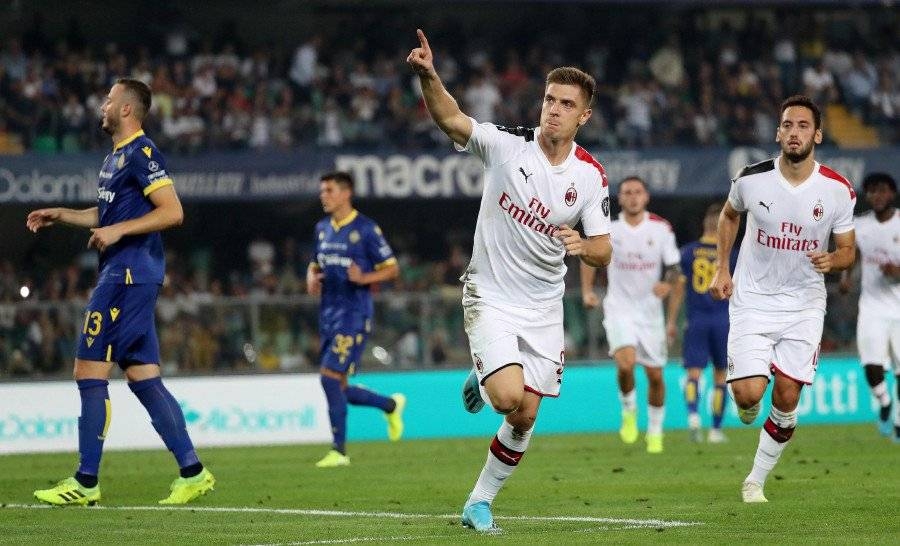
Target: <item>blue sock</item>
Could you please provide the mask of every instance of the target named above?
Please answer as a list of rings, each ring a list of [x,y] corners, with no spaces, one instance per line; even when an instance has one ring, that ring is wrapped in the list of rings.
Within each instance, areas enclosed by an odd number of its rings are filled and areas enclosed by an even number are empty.
[[[333,449],[345,455],[346,428],[347,414],[347,397],[341,386],[341,381],[334,378],[322,375],[320,379],[328,404],[328,411],[332,429],[333,439]]]
[[[96,486],[96,476],[98,476],[103,445],[111,416],[111,409],[108,391],[108,381],[99,379],[84,379],[76,381],[81,399],[81,414],[79,418],[79,443],[80,463],[77,472],[82,478],[79,482],[88,487]]]
[[[727,389],[725,384],[716,384],[713,394],[712,407],[712,428],[721,428],[721,424],[724,416],[727,397]]]
[[[186,428],[186,424],[181,407],[172,395],[163,384],[160,376],[149,379],[129,383],[129,387],[145,408],[150,416],[152,424],[169,450],[173,453],[180,468],[185,468],[200,463]]]
[[[685,386],[685,398],[687,405],[688,413],[697,413],[699,404],[699,381],[694,379],[689,378]]]
[[[396,403],[392,398],[383,396],[379,394],[361,387],[353,386],[348,386],[345,392],[347,400],[350,404],[374,407],[379,408],[388,413],[392,412],[396,408]]]

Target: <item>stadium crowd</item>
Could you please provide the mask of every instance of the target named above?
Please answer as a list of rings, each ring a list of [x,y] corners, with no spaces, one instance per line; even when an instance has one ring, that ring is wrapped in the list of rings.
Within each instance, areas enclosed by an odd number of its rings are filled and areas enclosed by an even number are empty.
[[[290,148],[297,145],[431,147],[447,144],[429,119],[413,79],[403,65],[407,43],[371,39],[349,42],[340,30],[313,35],[294,49],[282,44],[246,46],[236,30],[216,40],[193,40],[184,26],[174,25],[159,49],[108,42],[102,46],[85,40],[76,25],[64,40],[52,41],[37,28],[24,28],[21,36],[7,35],[0,49],[0,154],[31,150],[70,152],[107,149],[108,141],[96,128],[102,102],[115,77],[133,76],[152,85],[156,110],[148,129],[157,143],[171,154],[233,149]],[[601,82],[594,115],[578,136],[581,143],[614,148],[739,145],[771,142],[777,105],[784,96],[800,90],[822,104],[840,102],[866,122],[880,129],[882,141],[896,144],[900,93],[900,54],[890,32],[883,31],[864,11],[854,17],[827,13],[750,18],[742,25],[689,17],[680,28],[631,36],[626,58],[594,36],[570,35],[554,49],[535,40],[530,47],[499,41],[491,45],[461,36],[451,51],[440,51],[439,71],[449,90],[475,119],[516,125],[537,117],[542,76],[548,67],[565,61],[585,67]],[[579,53],[563,58],[561,52],[576,48]]]
[[[167,248],[167,275],[156,310],[162,360],[168,374],[205,373],[220,369],[257,371],[314,370],[317,366],[319,345],[316,300],[305,296],[305,272],[312,250],[289,237],[276,243],[257,237],[247,247],[246,262],[238,268],[221,270],[211,265],[218,259],[209,248],[180,252]],[[0,377],[62,376],[69,372],[85,304],[96,281],[96,252],[86,251],[64,266],[55,267],[31,276],[8,260],[0,260]],[[404,368],[468,363],[460,306],[461,290],[458,280],[469,259],[465,246],[452,243],[444,260],[427,261],[401,245],[396,249],[402,276],[394,283],[379,287],[386,297],[376,298],[377,332],[370,345],[386,348],[379,358],[369,354],[366,363]],[[571,359],[587,358],[592,349],[605,355],[605,340],[598,313],[587,313],[582,309],[580,293],[573,291],[565,299],[567,350]],[[836,278],[828,283],[829,312],[822,344],[823,351],[852,351],[858,293],[839,295]],[[578,268],[575,262],[570,265],[567,286],[578,287]]]

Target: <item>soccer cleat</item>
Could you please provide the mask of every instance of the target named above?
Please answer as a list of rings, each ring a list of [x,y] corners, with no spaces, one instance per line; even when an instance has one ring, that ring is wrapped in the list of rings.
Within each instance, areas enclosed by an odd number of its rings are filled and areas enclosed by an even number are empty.
[[[658,454],[663,452],[663,433],[658,433],[654,434],[648,433],[645,438],[647,445],[647,452],[653,454]]]
[[[328,468],[344,466],[350,466],[350,457],[332,449],[320,460],[315,465],[317,468]]]
[[[894,430],[893,423],[889,419],[883,420],[878,419],[878,428],[879,432],[882,436],[889,437],[893,434]]]
[[[502,531],[494,522],[489,503],[485,501],[481,501],[465,506],[462,513],[461,522],[464,527],[471,528],[477,531],[487,533],[498,533]]]
[[[744,503],[762,503],[769,502],[763,493],[763,486],[756,482],[747,480],[743,482],[741,490],[742,499]]]
[[[34,491],[34,495],[39,501],[58,506],[76,506],[93,505],[102,499],[98,485],[92,488],[87,488],[83,486],[72,476],[61,481],[55,486],[49,489],[39,490]]]
[[[747,424],[752,424],[756,418],[759,413],[760,409],[760,403],[758,402],[751,407],[747,409],[743,409],[737,406],[737,410],[738,416],[742,423]]]
[[[703,440],[703,433],[701,427],[700,416],[696,413],[689,413],[688,420],[690,440],[695,443],[701,443]]]
[[[622,410],[622,423],[619,433],[623,442],[627,444],[632,444],[637,441],[639,434],[637,423],[637,414],[636,410]]]
[[[397,441],[401,439],[404,428],[404,424],[402,416],[406,403],[406,396],[400,393],[396,393],[390,396],[396,403],[395,409],[390,413],[385,413],[385,418],[387,422],[388,437],[390,441]]]
[[[180,505],[185,504],[213,490],[216,481],[213,475],[208,469],[204,468],[198,475],[187,478],[180,477],[175,479],[170,486],[170,493],[168,497],[157,502],[162,505]]]
[[[729,442],[727,438],[724,434],[721,429],[710,429],[708,433],[707,440],[710,443],[717,444]]]
[[[478,413],[485,405],[480,393],[479,385],[477,376],[474,370],[472,370],[466,380],[463,387],[462,393],[464,408],[470,413]]]

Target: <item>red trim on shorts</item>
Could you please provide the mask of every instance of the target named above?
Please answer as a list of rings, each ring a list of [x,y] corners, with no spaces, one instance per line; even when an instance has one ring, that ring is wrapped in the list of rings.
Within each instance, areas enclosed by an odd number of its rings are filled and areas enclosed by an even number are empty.
[[[774,372],[794,381],[799,384],[804,385],[812,385],[812,382],[803,381],[785,373],[779,368],[777,366],[773,361],[770,365],[770,371]]]
[[[547,397],[558,398],[560,394],[549,394],[541,392],[526,385],[525,384],[524,389],[525,391],[530,392],[539,396],[543,397]]]

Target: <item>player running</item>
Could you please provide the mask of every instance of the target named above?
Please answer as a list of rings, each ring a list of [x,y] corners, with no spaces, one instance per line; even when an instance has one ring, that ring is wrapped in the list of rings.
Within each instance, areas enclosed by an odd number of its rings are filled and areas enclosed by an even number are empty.
[[[821,113],[808,97],[796,95],[784,100],[775,139],[782,147],[780,156],[744,168],[732,182],[731,191],[719,219],[717,255],[730,255],[739,226],[741,213],[747,212],[747,225],[733,279],[727,263],[721,260],[710,289],[716,299],[730,298],[730,322],[727,377],[741,422],[751,424],[760,410],[760,402],[773,375],[772,407],[761,431],[752,470],[742,484],[742,500],[747,503],[768,502],[763,492],[765,480],[793,435],[797,422],[797,407],[802,386],[812,384],[815,375],[826,305],[824,274],[850,268],[856,254],[853,216],[856,194],[850,181],[814,159],[815,145],[822,142]],[[836,250],[827,252],[830,235]]]
[[[432,52],[423,31],[417,30],[419,44],[406,59],[418,76],[428,111],[440,129],[461,149],[478,157],[484,164],[484,188],[476,225],[472,260],[462,278],[464,317],[474,368],[463,388],[466,410],[477,413],[486,402],[505,417],[490,446],[485,464],[463,508],[462,524],[483,532],[497,531],[490,507],[497,493],[519,463],[528,446],[542,397],[558,397],[564,367],[563,313],[562,303],[566,255],[578,256],[591,266],[605,266],[610,259],[607,179],[602,166],[573,140],[579,128],[590,118],[595,82],[591,76],[573,67],[556,68],[547,75],[539,128],[507,128],[476,121],[464,114],[443,85],[435,69]],[[587,238],[571,227],[581,222]]]
[[[892,364],[900,399],[900,214],[894,205],[897,193],[896,181],[887,173],[873,173],[864,178],[863,189],[866,200],[872,210],[855,218],[858,247],[861,259],[862,276],[857,327],[857,346],[868,384],[880,407],[878,425],[880,433],[885,436],[893,436],[895,442],[900,442],[900,404],[891,424],[891,397],[884,379],[885,370]],[[842,292],[848,293],[851,283],[848,269],[842,273],[840,288]]]
[[[609,353],[616,361],[618,389],[622,420],[619,437],[628,445],[638,440],[637,409],[634,368],[638,363],[642,364],[649,383],[647,404],[648,424],[645,438],[647,453],[663,453],[663,423],[665,412],[665,388],[663,370],[668,358],[668,344],[675,340],[676,323],[683,297],[679,256],[674,233],[668,221],[646,210],[650,197],[644,180],[630,175],[619,184],[618,200],[622,211],[611,227],[612,246],[615,257],[608,269],[609,285],[607,294],[603,301],[603,324],[609,344]],[[600,303],[593,287],[596,269],[581,264],[581,280],[583,304],[589,309]],[[667,301],[668,320],[664,318],[663,299]]]
[[[320,379],[327,401],[333,437],[332,449],[315,465],[320,468],[346,466],[351,463],[345,447],[348,404],[373,407],[383,410],[387,422],[389,439],[394,442],[401,438],[403,431],[402,415],[406,402],[405,396],[399,393],[386,397],[362,387],[348,384],[348,379],[359,364],[370,332],[374,311],[371,293],[372,285],[394,279],[400,274],[397,261],[379,226],[371,219],[359,213],[352,205],[353,179],[346,171],[323,174],[320,180],[320,197],[324,211],[329,215],[315,226],[316,261],[309,264],[307,272],[307,289],[310,294],[321,296],[319,319],[320,339]]]

